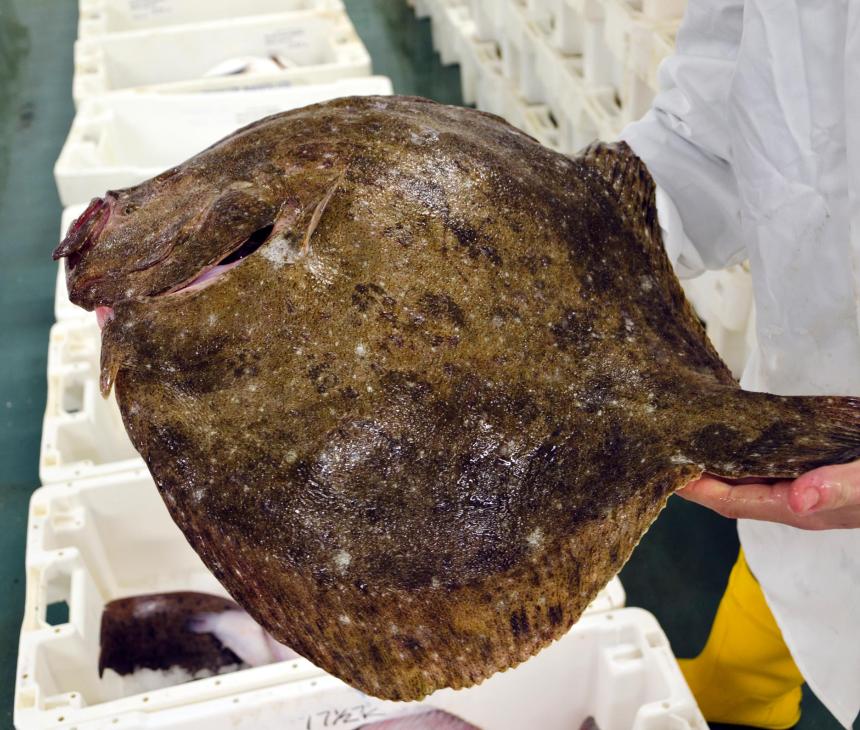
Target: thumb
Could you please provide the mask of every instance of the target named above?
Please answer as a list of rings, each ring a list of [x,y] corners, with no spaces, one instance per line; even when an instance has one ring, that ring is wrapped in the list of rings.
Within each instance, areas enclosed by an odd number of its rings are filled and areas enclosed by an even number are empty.
[[[821,467],[802,475],[793,482],[790,489],[788,500],[790,509],[797,514],[802,515],[814,512],[833,510],[848,506],[860,505],[860,460],[846,464]]]

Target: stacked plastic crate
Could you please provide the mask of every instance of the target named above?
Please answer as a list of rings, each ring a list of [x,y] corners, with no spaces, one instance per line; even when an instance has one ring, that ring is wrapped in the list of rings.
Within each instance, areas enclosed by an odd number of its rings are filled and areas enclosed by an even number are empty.
[[[117,598],[154,592],[190,590],[225,593],[171,520],[144,465],[125,434],[115,399],[102,399],[98,387],[100,339],[95,317],[69,303],[62,268],[56,282],[56,320],[49,341],[48,394],[40,458],[41,488],[35,492],[30,507],[26,561],[27,590],[16,677],[15,720],[16,728],[208,728],[356,728],[386,717],[432,706],[449,710],[488,730],[512,730],[530,726],[553,730],[577,726],[591,714],[605,730],[666,728],[706,728],[674,661],[665,636],[649,613],[624,607],[624,591],[616,577],[598,597],[585,616],[564,638],[529,662],[467,691],[439,691],[422,704],[388,703],[361,694],[301,659],[176,684],[172,677],[147,677],[147,685],[98,668],[100,617],[105,604]],[[274,112],[344,95],[392,93],[389,79],[370,76],[370,60],[339,0],[247,0],[238,19],[231,0],[80,0],[79,40],[76,46],[74,96],[78,112],[54,171],[63,205],[62,235],[91,198],[109,189],[132,185],[184,159],[237,127]],[[461,24],[470,8],[451,2],[439,22]],[[442,52],[452,61],[463,46],[459,41]]]
[[[671,52],[685,0],[414,0],[416,14],[432,18],[435,45],[444,62],[461,63],[464,99],[481,109],[495,113],[527,131],[549,147],[571,154],[595,138],[613,139],[626,123],[639,117],[648,107],[656,90],[657,66]]]

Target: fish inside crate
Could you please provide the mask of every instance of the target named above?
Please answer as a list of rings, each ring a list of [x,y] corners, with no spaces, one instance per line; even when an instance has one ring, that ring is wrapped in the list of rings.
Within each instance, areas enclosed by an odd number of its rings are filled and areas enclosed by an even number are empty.
[[[108,658],[100,673],[101,649],[102,632],[115,635],[117,630],[101,626],[105,608],[118,599],[176,592],[195,592],[227,598],[223,587],[201,561],[174,524],[146,469],[44,487],[35,493],[31,503],[27,560],[28,588],[19,662],[19,687],[30,689],[37,707],[44,709],[66,705],[81,707],[97,705],[205,676],[250,666],[242,660],[191,672],[178,657],[175,664],[116,671]],[[298,677],[321,673],[308,662],[293,655],[290,670]],[[129,645],[122,647],[125,652],[152,655],[151,647]],[[150,621],[138,638],[148,633],[157,641],[158,627]],[[191,633],[213,632],[207,625],[188,627]],[[203,608],[196,614],[214,617],[214,608]],[[188,613],[189,621],[195,618],[193,607]],[[150,614],[157,601],[149,601]],[[134,623],[125,616],[127,627]]]
[[[94,36],[78,40],[75,46],[75,76],[73,82],[73,96],[77,104],[84,98],[120,89],[141,88],[166,92],[228,90],[252,87],[322,83],[340,78],[370,75],[371,68],[369,55],[344,11],[307,10],[264,16],[254,16],[145,30]]]

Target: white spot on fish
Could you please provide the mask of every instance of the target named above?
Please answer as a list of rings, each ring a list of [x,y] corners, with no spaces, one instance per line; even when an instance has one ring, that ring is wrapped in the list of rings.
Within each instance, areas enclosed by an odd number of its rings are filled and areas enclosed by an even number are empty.
[[[296,450],[288,450],[285,455],[285,460],[289,463],[294,463],[297,459],[298,456]]]
[[[360,357],[364,357],[366,353],[366,349],[364,343],[358,343],[355,347],[355,354]]]
[[[527,537],[526,539],[529,545],[533,548],[537,548],[541,546],[543,542],[543,535],[542,530],[538,527],[533,530]]]
[[[208,316],[208,322],[210,326],[215,325],[218,319],[218,315],[214,313],[210,313]]]
[[[261,255],[270,262],[277,268],[289,264],[295,263],[299,256],[299,252],[289,239],[279,237],[269,242],[261,251]]]
[[[346,571],[351,563],[352,558],[350,554],[344,550],[340,550],[334,554],[334,563],[338,570],[342,573]]]
[[[345,614],[341,614],[338,619],[341,624],[346,625],[350,625],[352,622],[349,616]]]

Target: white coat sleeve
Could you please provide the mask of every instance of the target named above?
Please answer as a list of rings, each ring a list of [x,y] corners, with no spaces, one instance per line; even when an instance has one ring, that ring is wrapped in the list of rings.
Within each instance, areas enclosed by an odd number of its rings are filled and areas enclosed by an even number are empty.
[[[668,256],[681,277],[695,276],[707,269],[720,269],[744,259],[745,251],[741,234],[739,197],[731,162],[731,155],[728,102],[743,25],[743,0],[690,0],[678,35],[675,54],[664,61],[659,72],[660,91],[647,115],[624,129],[621,137],[646,164],[658,187],[658,212]]]

